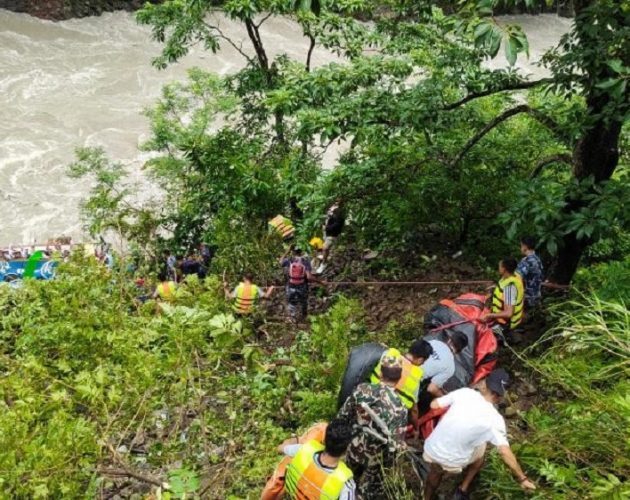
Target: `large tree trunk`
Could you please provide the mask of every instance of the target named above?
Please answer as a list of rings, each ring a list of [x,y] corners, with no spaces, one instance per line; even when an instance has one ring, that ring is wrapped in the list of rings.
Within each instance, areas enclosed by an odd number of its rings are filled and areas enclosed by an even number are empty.
[[[563,17],[573,17],[575,14],[574,9],[573,0],[558,0],[557,5],[557,12],[558,16]]]
[[[573,174],[575,178],[581,180],[593,175],[596,182],[601,182],[610,179],[617,166],[619,158],[619,142],[622,125],[621,121],[615,120],[605,121],[601,118],[590,128],[586,130],[575,146],[573,153]],[[550,279],[557,283],[568,285],[576,271],[583,253],[592,241],[585,239],[579,239],[574,231],[564,237],[556,259],[551,268]],[[591,116],[599,116],[607,100],[600,97],[597,99],[593,98],[589,100],[589,111]],[[569,213],[577,212],[585,205],[583,200],[568,199],[565,211]]]
[[[593,176],[596,184],[610,179],[616,169],[619,159],[619,143],[622,126],[622,118],[628,111],[628,102],[616,103],[615,116],[610,113],[611,96],[596,87],[596,82],[601,82],[616,75],[610,72],[610,67],[593,65],[593,68],[598,74],[590,74],[590,88],[586,89],[586,101],[589,125],[575,145],[573,152],[573,177],[580,180]],[[576,233],[570,233],[564,236],[557,258],[551,269],[550,278],[557,283],[568,284],[576,271],[584,251],[592,242],[585,239],[578,239]],[[576,49],[587,51],[598,44],[597,33],[592,32],[594,21],[602,22],[598,14],[579,16],[587,13],[586,9],[595,5],[596,0],[571,0],[576,16],[576,30],[579,42],[583,46]],[[579,211],[586,203],[583,199],[568,199],[565,212],[569,214]],[[625,64],[629,64],[627,51],[622,57]],[[627,27],[627,16],[621,26]]]

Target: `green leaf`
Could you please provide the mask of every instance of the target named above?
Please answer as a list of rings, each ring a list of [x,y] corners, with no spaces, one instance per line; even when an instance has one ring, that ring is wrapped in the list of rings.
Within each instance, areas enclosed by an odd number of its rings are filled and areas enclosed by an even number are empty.
[[[485,21],[480,23],[476,27],[474,31],[474,38],[476,44],[481,44],[488,35],[494,26],[490,23]]]
[[[518,42],[514,37],[509,37],[505,44],[505,55],[508,62],[510,66],[514,65],[517,59],[518,47]]]
[[[620,84],[623,80],[622,80],[618,78],[610,78],[608,79],[603,81],[596,84],[595,86],[603,90],[608,90]]]

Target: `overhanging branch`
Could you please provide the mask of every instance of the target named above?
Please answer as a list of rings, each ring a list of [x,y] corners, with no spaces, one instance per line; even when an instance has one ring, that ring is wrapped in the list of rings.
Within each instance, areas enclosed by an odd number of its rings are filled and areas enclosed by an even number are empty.
[[[537,177],[547,165],[554,163],[565,163],[571,166],[572,160],[571,154],[566,153],[560,153],[543,159],[538,162],[534,168],[530,175],[530,179],[533,179]]]
[[[557,136],[564,140],[559,130],[559,126],[549,117],[543,113],[524,104],[508,109],[496,117],[487,124],[469,140],[463,148],[449,165],[451,168],[457,165],[468,152],[488,133],[500,124],[514,116],[523,113],[527,113],[549,129]]]
[[[550,79],[540,79],[542,80],[520,82],[504,87],[496,89],[490,89],[470,94],[456,102],[446,105],[441,109],[446,111],[455,109],[475,99],[507,91],[522,90],[532,88],[553,81]]]
[[[242,48],[242,44],[238,45],[230,38],[223,33],[221,29],[217,26],[211,25],[204,21],[204,24],[209,30],[214,31],[217,37],[226,41],[230,45],[241,55],[250,63],[254,63],[254,60],[248,55],[244,52]]]

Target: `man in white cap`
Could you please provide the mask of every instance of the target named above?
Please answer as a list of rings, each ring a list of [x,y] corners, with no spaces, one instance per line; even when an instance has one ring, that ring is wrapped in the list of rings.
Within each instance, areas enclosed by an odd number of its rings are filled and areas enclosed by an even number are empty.
[[[505,421],[494,406],[503,398],[510,376],[501,368],[490,373],[477,389],[463,388],[449,393],[433,401],[430,407],[434,409],[449,408],[434,430],[424,443],[424,459],[430,466],[424,493],[425,500],[433,500],[444,473],[460,473],[465,470],[464,478],[454,497],[457,500],[465,500],[469,498],[468,491],[472,482],[483,466],[486,447],[488,441],[496,446],[502,459],[511,470],[523,490],[535,490],[535,486],[524,473],[512,451],[508,442]]]

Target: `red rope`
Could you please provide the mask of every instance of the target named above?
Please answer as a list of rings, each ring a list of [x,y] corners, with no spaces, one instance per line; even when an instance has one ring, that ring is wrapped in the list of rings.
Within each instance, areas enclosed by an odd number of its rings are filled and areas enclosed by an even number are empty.
[[[359,281],[355,282],[351,281],[323,281],[322,284],[331,285],[369,286],[377,285],[396,286],[407,286],[416,285],[437,286],[464,285],[483,285],[494,284],[494,282],[489,280],[481,280],[477,281]]]
[[[461,320],[443,325],[440,326],[430,330],[429,329],[430,333],[436,333],[453,327],[456,326],[467,323],[472,323],[478,320]]]

